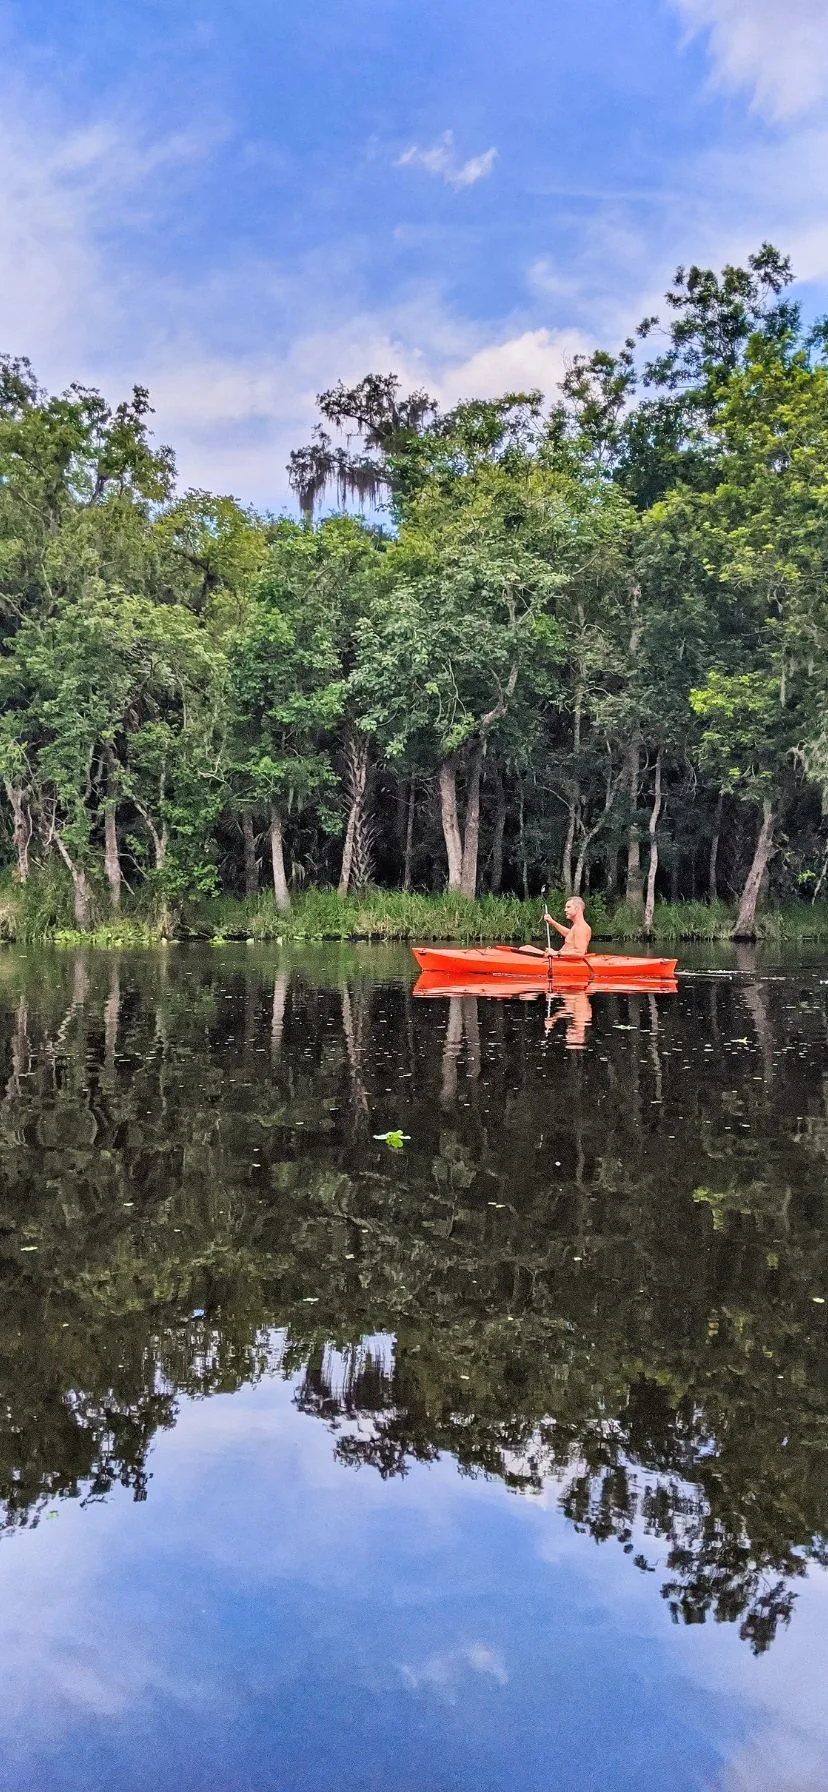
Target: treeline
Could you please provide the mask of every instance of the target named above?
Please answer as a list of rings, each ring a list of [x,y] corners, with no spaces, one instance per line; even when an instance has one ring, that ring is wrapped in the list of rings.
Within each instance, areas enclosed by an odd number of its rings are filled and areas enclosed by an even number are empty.
[[[80,930],[125,900],[171,926],[181,903],[218,892],[251,897],[268,884],[280,909],[305,885],[535,894],[544,884],[625,901],[649,931],[656,897],[733,899],[736,934],[751,935],[760,896],[817,898],[828,873],[822,792],[828,783],[828,321],[807,330],[789,296],[789,262],[767,244],[742,268],[678,270],[662,324],[649,317],[619,351],[575,358],[551,407],[535,392],[440,411],[424,392],[403,396],[393,375],[321,395],[322,423],[289,465],[303,520],[273,519],[201,490],[176,497],[173,451],[153,446],[146,390],[112,410],[97,392],[75,386],[56,398],[41,391],[26,360],[0,359],[0,772],[4,794],[2,852],[19,885],[61,867]],[[342,508],[317,522],[327,492]],[[354,497],[369,505],[369,519],[347,513]]]

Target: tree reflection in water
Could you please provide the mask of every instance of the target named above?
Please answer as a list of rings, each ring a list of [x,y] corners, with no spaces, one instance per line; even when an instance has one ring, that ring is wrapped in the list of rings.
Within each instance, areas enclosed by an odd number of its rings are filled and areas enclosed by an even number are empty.
[[[0,1088],[0,1496],[6,1528],[32,1523],[58,1495],[101,1500],[117,1482],[146,1499],[152,1438],[174,1422],[181,1397],[231,1390],[272,1372],[295,1378],[295,1401],[329,1427],[337,1460],[392,1476],[449,1451],[463,1473],[494,1475],[520,1494],[552,1489],[570,1522],[600,1541],[614,1538],[660,1589],[677,1621],[732,1621],[757,1652],[788,1622],[806,1564],[825,1560],[828,1403],[826,1185],[828,1150],[828,993],[816,974],[760,981],[746,962],[732,979],[688,981],[675,998],[607,995],[574,1016],[546,1032],[544,1003],[412,1002],[404,981],[376,978],[367,958],[307,954],[290,973],[276,956],[173,950],[140,956],[5,957],[0,995]],[[372,1135],[398,1125],[412,1138],[405,1152],[389,1150]]]

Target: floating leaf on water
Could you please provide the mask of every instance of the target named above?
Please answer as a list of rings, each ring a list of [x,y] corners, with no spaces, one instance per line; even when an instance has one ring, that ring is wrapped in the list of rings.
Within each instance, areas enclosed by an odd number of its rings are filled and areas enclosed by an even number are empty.
[[[377,1142],[385,1143],[389,1148],[396,1150],[400,1150],[404,1148],[404,1143],[410,1141],[410,1136],[397,1129],[393,1129],[382,1134],[372,1135]]]

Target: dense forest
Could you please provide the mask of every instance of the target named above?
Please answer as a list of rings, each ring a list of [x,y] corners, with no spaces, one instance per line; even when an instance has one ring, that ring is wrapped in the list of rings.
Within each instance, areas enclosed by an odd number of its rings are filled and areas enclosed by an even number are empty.
[[[109,912],[143,914],[171,932],[187,905],[218,895],[265,900],[283,913],[310,887],[536,896],[542,888],[599,895],[650,931],[656,900],[726,900],[736,935],[752,935],[759,901],[817,900],[826,888],[828,749],[828,320],[807,328],[790,296],[789,261],[767,244],[742,267],[678,269],[662,320],[649,316],[619,350],[574,358],[551,405],[534,392],[440,410],[425,391],[404,395],[392,374],[321,394],[319,427],[289,465],[302,520],[263,516],[205,490],[176,495],[173,451],[153,445],[149,396],[141,387],[113,410],[94,389],[46,395],[25,358],[0,359],[0,846],[11,902],[41,901],[43,915],[88,931]]]

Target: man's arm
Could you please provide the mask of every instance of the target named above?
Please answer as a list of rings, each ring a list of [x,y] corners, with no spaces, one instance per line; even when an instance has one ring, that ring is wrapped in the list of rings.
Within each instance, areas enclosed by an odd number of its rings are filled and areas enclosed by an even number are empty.
[[[568,938],[571,930],[558,922],[551,916],[545,912],[544,917],[545,923],[551,926],[561,935],[566,939]]]

